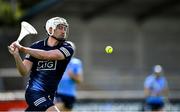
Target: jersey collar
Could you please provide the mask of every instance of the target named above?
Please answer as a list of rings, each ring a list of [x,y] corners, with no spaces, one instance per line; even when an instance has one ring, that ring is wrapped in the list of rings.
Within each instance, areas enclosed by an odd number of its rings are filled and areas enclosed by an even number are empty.
[[[44,46],[48,46],[48,43],[47,42],[49,37],[48,37],[44,39]],[[59,46],[64,42],[66,41],[64,40],[60,42],[56,45]]]
[[[48,38],[45,38],[44,41],[44,46],[49,46],[47,44]]]

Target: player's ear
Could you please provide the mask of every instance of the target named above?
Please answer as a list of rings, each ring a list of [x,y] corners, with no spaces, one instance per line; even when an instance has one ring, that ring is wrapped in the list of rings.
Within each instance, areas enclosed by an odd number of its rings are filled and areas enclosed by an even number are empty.
[[[51,26],[49,29],[49,33],[52,34],[52,30],[53,30]]]

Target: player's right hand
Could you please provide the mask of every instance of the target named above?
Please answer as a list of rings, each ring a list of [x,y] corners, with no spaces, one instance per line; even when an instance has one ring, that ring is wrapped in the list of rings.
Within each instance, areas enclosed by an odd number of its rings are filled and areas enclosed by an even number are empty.
[[[14,44],[16,43],[14,42],[9,46],[8,47],[9,52],[13,55],[18,55],[19,53],[19,51],[17,47],[16,48]]]

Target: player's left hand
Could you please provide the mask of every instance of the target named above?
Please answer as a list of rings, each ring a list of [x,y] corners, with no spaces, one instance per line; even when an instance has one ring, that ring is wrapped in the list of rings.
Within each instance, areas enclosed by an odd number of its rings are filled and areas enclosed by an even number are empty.
[[[23,46],[19,44],[20,43],[16,41],[14,44],[14,46],[20,50],[22,50]]]

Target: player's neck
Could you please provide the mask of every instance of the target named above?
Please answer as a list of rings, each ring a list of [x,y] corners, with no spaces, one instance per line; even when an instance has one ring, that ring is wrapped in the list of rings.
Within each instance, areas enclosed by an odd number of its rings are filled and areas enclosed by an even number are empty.
[[[47,42],[48,46],[52,46],[51,47],[55,46],[60,42],[58,41],[52,37],[51,36],[49,37]]]

